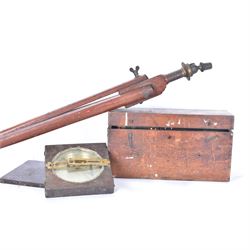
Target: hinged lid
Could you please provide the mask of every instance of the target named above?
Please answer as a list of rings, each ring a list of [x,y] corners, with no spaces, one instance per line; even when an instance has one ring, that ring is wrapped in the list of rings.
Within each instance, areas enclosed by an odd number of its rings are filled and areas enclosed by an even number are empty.
[[[234,122],[234,116],[227,111],[219,110],[202,110],[180,109],[170,109],[148,108],[134,108],[132,109],[119,109],[109,112],[109,128],[116,128],[151,129],[155,128],[164,129],[184,129],[219,130],[232,130]]]

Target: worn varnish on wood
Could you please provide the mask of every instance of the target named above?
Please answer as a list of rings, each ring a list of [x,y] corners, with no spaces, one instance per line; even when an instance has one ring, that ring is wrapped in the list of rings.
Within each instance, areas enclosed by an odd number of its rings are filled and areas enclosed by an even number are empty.
[[[158,109],[119,109],[109,112],[108,144],[111,160],[112,173],[115,177],[132,178],[167,179],[186,180],[230,181],[230,173],[234,116],[226,111],[192,110]]]

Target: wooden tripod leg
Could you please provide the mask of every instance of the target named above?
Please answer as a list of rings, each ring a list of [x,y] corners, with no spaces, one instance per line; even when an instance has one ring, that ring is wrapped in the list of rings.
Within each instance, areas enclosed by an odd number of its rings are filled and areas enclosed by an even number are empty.
[[[4,130],[0,132],[0,136],[7,135],[7,134],[18,130],[35,124],[55,117],[60,115],[74,110],[84,105],[88,104],[106,96],[113,94],[119,91],[124,88],[126,88],[132,85],[136,84],[145,80],[148,79],[146,75],[142,75],[144,76],[139,76],[129,81],[109,89],[84,99],[78,101],[58,109],[27,121],[14,126]]]
[[[25,140],[51,131],[71,124],[80,121],[114,109],[137,102],[143,101],[154,96],[155,96],[155,90],[149,85],[131,91],[122,95],[117,96],[112,98],[108,98],[94,105],[90,105],[84,108],[80,108],[66,113],[56,117],[28,126],[19,129],[9,133],[6,135],[0,135],[0,148],[2,148]]]

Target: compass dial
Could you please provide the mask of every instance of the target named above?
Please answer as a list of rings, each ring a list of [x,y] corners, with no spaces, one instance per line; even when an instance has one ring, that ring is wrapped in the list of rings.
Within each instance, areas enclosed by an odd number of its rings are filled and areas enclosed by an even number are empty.
[[[80,147],[73,147],[75,148],[70,148],[62,151],[57,154],[52,160],[52,164],[61,164],[65,165],[66,162],[66,167],[60,168],[60,165],[58,168],[52,169],[52,172],[59,178],[65,181],[75,183],[84,183],[95,179],[100,176],[104,169],[104,166],[96,165],[90,164],[92,165],[86,165],[86,162],[83,167],[79,162],[83,162],[94,161],[102,160],[102,157],[95,151],[88,149]],[[71,163],[74,162],[74,158],[78,167],[72,168]],[[68,163],[68,168],[67,166]]]

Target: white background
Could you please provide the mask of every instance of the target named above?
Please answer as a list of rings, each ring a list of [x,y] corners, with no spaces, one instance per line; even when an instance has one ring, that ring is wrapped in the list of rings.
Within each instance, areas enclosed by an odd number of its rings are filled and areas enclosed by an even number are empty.
[[[211,61],[214,65],[213,70],[195,75],[190,82],[184,79],[171,83],[162,95],[144,103],[141,107],[186,108],[203,109],[226,109],[235,115],[234,140],[231,183],[164,181],[115,179],[116,191],[111,195],[87,196],[50,199],[45,198],[43,189],[0,184],[0,249],[177,249],[235,249],[239,250],[250,249],[250,217],[249,114],[250,22],[250,2],[242,0],[234,1],[198,1],[193,0],[157,1],[16,1],[0,1],[0,130],[67,104],[133,78],[128,68],[137,64],[141,66],[141,73],[146,73],[150,77],[180,69],[180,62],[195,63]],[[106,142],[107,114],[99,116],[0,150],[0,176],[29,159],[43,160],[44,144]]]

